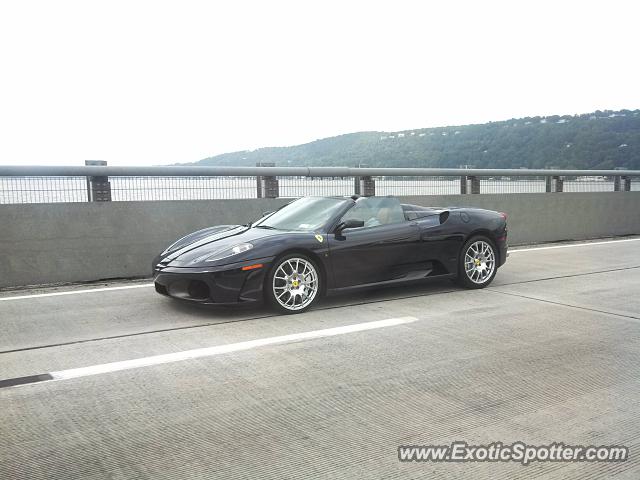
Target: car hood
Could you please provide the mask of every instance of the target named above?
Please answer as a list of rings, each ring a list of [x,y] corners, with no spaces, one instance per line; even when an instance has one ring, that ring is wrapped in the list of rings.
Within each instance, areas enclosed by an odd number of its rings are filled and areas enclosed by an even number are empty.
[[[212,255],[243,243],[254,243],[254,248],[242,254],[234,255],[232,259],[228,258],[220,261],[206,262],[210,265],[233,262],[256,257],[256,244],[262,239],[286,233],[280,230],[273,230],[254,228],[242,225],[224,225],[209,228],[195,232],[180,239],[165,250],[158,258],[156,263],[160,263],[164,266],[173,266],[178,267],[195,266],[199,264],[196,260],[207,255]]]

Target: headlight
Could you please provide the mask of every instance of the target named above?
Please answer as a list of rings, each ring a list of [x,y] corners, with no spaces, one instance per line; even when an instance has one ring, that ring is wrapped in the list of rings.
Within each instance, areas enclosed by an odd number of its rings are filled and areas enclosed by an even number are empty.
[[[210,252],[193,260],[191,263],[195,264],[203,262],[209,262],[216,261],[239,254],[247,251],[253,248],[253,245],[250,243],[243,243],[238,245],[237,245],[230,248],[226,248],[212,252]]]
[[[231,250],[232,250],[233,254],[237,254],[242,253],[249,250],[253,248],[253,245],[249,243],[245,243],[238,245],[234,246]]]

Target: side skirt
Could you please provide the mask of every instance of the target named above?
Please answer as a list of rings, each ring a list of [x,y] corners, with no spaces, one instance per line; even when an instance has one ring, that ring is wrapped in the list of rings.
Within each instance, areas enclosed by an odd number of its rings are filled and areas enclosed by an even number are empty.
[[[327,296],[331,296],[356,291],[395,285],[425,283],[432,280],[452,279],[458,276],[454,273],[451,273],[435,275],[430,275],[431,271],[426,272],[423,271],[419,272],[413,272],[411,274],[398,279],[395,279],[382,282],[363,284],[337,288],[327,289],[326,294]]]

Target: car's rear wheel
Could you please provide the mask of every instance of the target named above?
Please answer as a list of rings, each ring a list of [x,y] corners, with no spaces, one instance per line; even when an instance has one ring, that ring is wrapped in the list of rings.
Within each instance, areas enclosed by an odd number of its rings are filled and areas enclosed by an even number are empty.
[[[475,236],[466,242],[461,251],[460,255],[457,280],[460,285],[466,288],[475,289],[483,288],[490,284],[495,276],[498,267],[496,249],[493,242],[485,236]]]
[[[265,282],[265,293],[269,301],[275,308],[284,313],[299,313],[307,310],[313,305],[319,296],[321,277],[319,269],[315,263],[305,255],[294,253],[282,257],[276,261],[270,270]]]

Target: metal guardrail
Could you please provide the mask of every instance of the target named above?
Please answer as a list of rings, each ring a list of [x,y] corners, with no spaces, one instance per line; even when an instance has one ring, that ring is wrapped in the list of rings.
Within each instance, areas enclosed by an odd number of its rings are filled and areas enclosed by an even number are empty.
[[[107,201],[174,200],[296,197],[308,195],[409,195],[511,193],[597,191],[640,191],[640,170],[478,169],[424,168],[283,167],[268,166],[248,167],[164,166],[154,167],[99,166],[0,166],[0,204]]]
[[[640,170],[569,170],[547,169],[472,169],[450,168],[377,168],[323,167],[239,167],[187,166],[137,166],[133,167],[115,166],[0,166],[0,177],[11,176],[142,176],[190,177],[195,176],[289,176],[322,177],[411,176],[477,176],[481,177],[510,176],[526,177],[539,176],[640,176]]]

